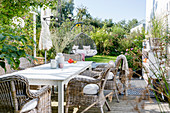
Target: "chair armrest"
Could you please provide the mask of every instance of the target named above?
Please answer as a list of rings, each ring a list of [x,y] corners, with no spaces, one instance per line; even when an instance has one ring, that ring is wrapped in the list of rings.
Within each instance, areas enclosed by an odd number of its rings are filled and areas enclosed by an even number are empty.
[[[93,70],[93,71],[100,72],[101,72],[105,69],[103,68],[96,68],[94,69]]]
[[[95,67],[97,68],[106,68],[106,65],[108,64],[100,64]]]
[[[36,91],[38,92],[35,92],[36,95],[39,96],[43,95],[44,93],[49,92],[51,91],[51,87],[49,86],[45,86],[40,89]]]
[[[94,71],[88,70],[86,70],[81,73],[79,74],[82,75],[90,77],[97,78],[101,75],[101,72]]]
[[[37,91],[36,93],[38,97],[38,102],[37,111],[47,113],[51,113],[51,87],[47,86],[44,86],[44,87]]]
[[[102,80],[98,79],[88,79],[86,78],[76,77],[72,79],[68,82],[71,83],[76,83],[77,82],[89,84],[96,84],[100,82]]]
[[[47,108],[45,109],[47,113],[50,113],[51,111],[51,88],[49,86],[45,86],[39,90],[36,90],[36,92],[33,92],[29,90],[27,90],[27,94],[28,98],[27,99],[25,95],[17,95],[17,98],[22,101],[24,100],[26,103],[22,104],[21,109],[25,106],[25,104],[29,103],[28,102],[33,100],[36,99],[38,100],[38,103],[36,107],[38,110],[39,111],[44,111],[41,109]],[[25,100],[26,99],[28,100]]]
[[[35,91],[37,92],[31,92],[29,89],[27,93],[30,98],[37,98],[44,94],[44,93],[48,92],[52,91],[51,90],[50,86],[45,86],[43,87],[39,90]]]

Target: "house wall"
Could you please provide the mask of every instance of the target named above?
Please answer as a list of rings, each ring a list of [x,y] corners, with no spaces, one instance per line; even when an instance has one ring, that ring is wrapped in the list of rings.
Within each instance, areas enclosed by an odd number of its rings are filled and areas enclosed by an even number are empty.
[[[130,33],[140,31],[138,32],[142,32],[142,28],[145,28],[145,24],[139,24],[139,25],[135,27],[130,30]]]
[[[151,35],[149,35],[151,31],[150,32],[152,25],[152,21],[151,21],[155,16],[155,18],[160,20],[162,21],[165,28],[167,31],[167,24],[169,29],[170,27],[170,0],[146,0],[146,20],[145,31],[149,33],[148,34],[149,38],[157,38],[155,37],[151,37]],[[148,57],[154,64],[157,64],[154,56],[153,53],[152,48],[151,50],[150,45],[148,49],[148,46],[145,50],[143,47],[143,53],[147,51]],[[168,61],[169,63],[170,55],[170,46],[167,46],[167,53]],[[168,66],[166,66],[167,70],[168,70],[167,74],[169,77],[170,79],[170,67]],[[149,70],[149,75],[151,76],[154,74],[150,71]],[[149,67],[153,66],[148,62]],[[145,73],[143,73],[143,76],[145,76]],[[147,42],[149,41],[148,39]],[[163,66],[165,66],[164,64]]]
[[[170,26],[170,0],[146,0],[146,24],[145,28],[146,32],[150,32],[151,25],[152,27],[151,21],[154,17],[160,19],[164,22],[165,25],[166,23],[165,28],[168,22],[168,26]]]

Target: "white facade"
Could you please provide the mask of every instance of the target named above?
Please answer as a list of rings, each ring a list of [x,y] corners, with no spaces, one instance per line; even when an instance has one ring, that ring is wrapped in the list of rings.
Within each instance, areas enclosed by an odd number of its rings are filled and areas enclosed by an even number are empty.
[[[143,28],[145,28],[145,24],[143,23],[141,24],[139,24],[139,25],[135,27],[130,30],[130,33],[134,32],[138,32],[138,30],[141,34]]]
[[[169,29],[170,27],[170,0],[146,0],[146,20],[145,31],[148,32],[148,38],[150,38],[150,43],[149,44],[149,40],[146,39],[144,43],[145,43],[146,47],[143,48],[143,54],[145,53],[147,58],[149,59],[145,64],[143,61],[143,65],[146,67],[148,67],[148,72],[150,77],[155,78],[156,78],[152,72],[149,68],[153,68],[154,72],[157,73],[156,69],[154,68],[158,68],[159,64],[159,63],[155,62],[157,61],[153,53],[152,49],[157,47],[155,45],[155,47],[150,45],[152,41],[151,41],[153,38],[157,38],[158,37],[153,37],[150,35],[150,31],[152,26],[152,18],[153,20],[155,16],[156,19],[158,19],[162,21],[164,26],[165,26],[165,29],[167,29],[167,24]],[[168,64],[168,66],[162,65],[163,67],[165,66],[168,71],[166,76],[170,78],[170,68]],[[167,46],[167,56],[169,59],[170,55],[170,46]],[[148,74],[144,73],[143,74],[144,79],[147,79],[147,75]],[[153,64],[157,67],[152,67],[153,65]],[[158,73],[157,75],[159,75]],[[151,62],[153,63],[150,63]]]
[[[146,24],[145,29],[147,33],[148,30],[148,33],[152,25],[151,24],[152,22],[151,21],[154,17],[162,20],[163,22],[168,23],[168,27],[170,24],[170,12],[169,14],[170,10],[170,0],[146,0]]]

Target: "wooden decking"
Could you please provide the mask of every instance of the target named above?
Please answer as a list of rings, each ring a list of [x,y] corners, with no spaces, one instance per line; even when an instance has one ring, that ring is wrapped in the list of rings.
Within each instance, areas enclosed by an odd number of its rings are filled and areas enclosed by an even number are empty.
[[[154,97],[152,93],[150,95],[151,98],[148,98],[148,96],[145,97],[145,99],[140,101],[140,97],[142,96],[142,88],[143,90],[146,86],[146,82],[145,84],[144,80],[134,79],[130,81],[132,89],[128,90],[129,97],[124,97],[124,95],[119,95],[120,102],[118,104],[116,99],[114,96],[112,102],[109,102],[110,108],[111,106],[111,111],[107,111],[107,109],[105,105],[104,107],[104,112],[107,113],[160,113],[160,109],[155,98]],[[57,97],[57,95],[53,95],[52,98],[52,111],[53,113],[57,113],[57,100],[55,100]],[[168,103],[165,102],[161,102],[162,107],[163,105],[164,110],[166,113],[170,113],[170,109]],[[85,108],[81,108],[80,106],[80,109],[76,108],[71,108],[69,109],[69,113],[79,113]],[[100,113],[100,110],[96,108],[91,108],[90,110],[85,113]],[[104,93],[108,93],[108,91],[107,91]]]

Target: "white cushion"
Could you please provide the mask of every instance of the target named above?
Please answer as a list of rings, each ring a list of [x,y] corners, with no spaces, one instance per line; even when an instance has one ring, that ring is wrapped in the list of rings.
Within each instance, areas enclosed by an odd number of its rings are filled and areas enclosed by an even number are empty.
[[[90,50],[90,45],[88,46],[83,46],[83,49],[86,50]]]
[[[112,72],[109,72],[108,78],[106,79],[110,80],[113,79],[114,75]]]
[[[80,53],[81,54],[82,53],[86,55],[86,51],[85,50],[77,49],[76,53]]]
[[[39,92],[38,91],[38,90],[29,90],[33,93]]]
[[[87,84],[83,89],[83,93],[86,94],[88,94],[93,95],[98,93],[99,87],[97,84]]]
[[[83,46],[83,48],[86,52],[87,55],[90,51],[90,45],[88,46]]]
[[[38,102],[38,99],[34,99],[30,101],[25,104],[22,109],[21,112],[26,112],[33,109],[37,106]]]
[[[97,51],[95,50],[89,49],[91,50],[85,51],[87,52],[87,56],[93,56],[97,54]]]
[[[75,44],[72,48],[72,49],[77,50],[79,46],[75,46]]]

